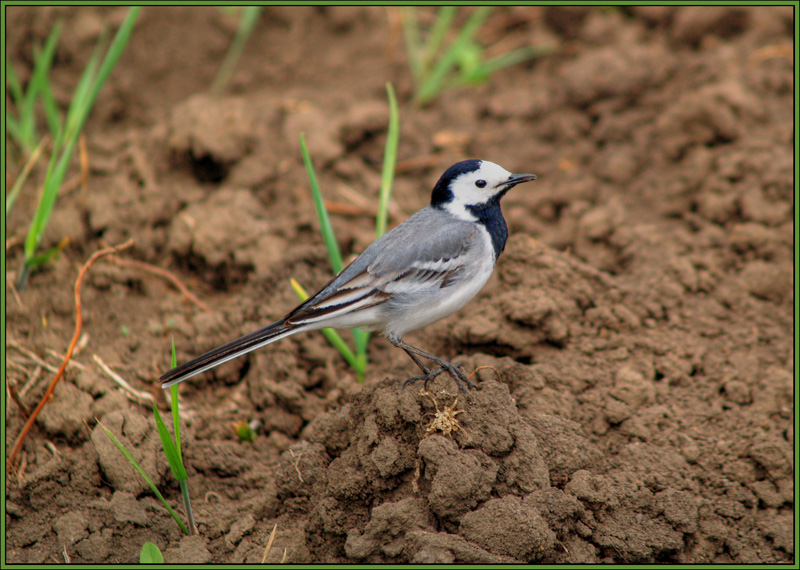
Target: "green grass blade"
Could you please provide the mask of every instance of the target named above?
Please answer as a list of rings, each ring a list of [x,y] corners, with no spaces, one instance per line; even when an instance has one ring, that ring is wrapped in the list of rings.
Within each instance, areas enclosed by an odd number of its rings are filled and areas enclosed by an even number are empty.
[[[54,149],[49,161],[45,177],[45,185],[43,189],[39,204],[33,220],[29,228],[24,246],[25,262],[23,271],[21,273],[18,288],[21,289],[24,285],[26,275],[31,266],[32,261],[35,257],[36,249],[41,238],[41,234],[37,236],[35,232],[44,232],[39,226],[44,213],[39,211],[46,207],[45,200],[47,193],[47,184],[52,182],[58,162],[58,156]]]
[[[334,273],[337,274],[342,270],[343,266],[342,258],[328,214],[321,193],[317,180],[311,159],[307,150],[304,134],[300,134],[300,142],[303,158],[308,174],[317,214],[320,224],[322,236],[326,246],[331,264]]]
[[[22,114],[24,110],[25,103],[25,99],[21,84],[8,57],[8,53],[6,53],[5,62],[6,77],[8,85],[16,111],[16,116],[11,114],[8,108],[6,112],[6,128],[7,132],[23,152],[28,151],[24,137],[22,121]]]
[[[85,68],[75,88],[67,111],[63,135],[64,140],[68,140],[77,134],[80,130],[80,121],[83,111],[86,107],[93,83],[95,80],[101,57],[107,43],[107,35],[103,34],[95,47]]]
[[[85,105],[91,89],[92,83],[96,75],[102,53],[101,48],[103,43],[101,40],[95,48],[76,86],[67,111],[65,126],[65,136],[69,137],[76,131],[81,112]]]
[[[416,98],[418,104],[423,105],[429,102],[438,95],[459,59],[463,50],[468,48],[469,44],[473,41],[477,32],[491,13],[492,8],[484,6],[476,9],[465,24],[455,41],[448,47],[418,91]]]
[[[35,105],[40,93],[46,89],[49,82],[49,75],[59,38],[62,22],[58,21],[52,30],[42,50],[34,49],[34,68],[27,89],[23,106],[20,116],[24,139],[28,152],[32,151],[37,139],[36,132],[36,118]]]
[[[357,364],[354,368],[359,372],[359,381],[363,383],[363,375],[361,371],[365,372],[367,365],[367,349],[371,333],[355,327],[352,331],[355,347],[355,357]]]
[[[40,242],[55,203],[59,187],[65,176],[70,157],[64,152],[53,168],[48,167],[48,173],[37,210],[35,214],[27,235],[24,250],[26,261],[26,265],[30,265]],[[74,142],[68,147],[70,156],[74,146]],[[54,152],[53,159],[57,158]]]
[[[233,72],[247,42],[258,20],[263,6],[248,6],[243,9],[240,19],[239,27],[217,75],[211,87],[211,93],[216,95],[220,94],[223,90]]]
[[[390,109],[390,117],[384,155],[378,211],[376,222],[376,232],[378,239],[385,233],[388,219],[388,209],[395,172],[399,135],[399,115],[397,99],[392,84],[387,82],[386,88]]]
[[[533,59],[537,58],[552,52],[552,48],[548,46],[543,47],[529,46],[521,48],[502,54],[492,59],[482,63],[478,68],[479,80],[501,69],[521,63]]]
[[[356,355],[357,365],[354,369],[356,370],[358,383],[363,384],[365,380],[365,374],[368,363],[366,348]],[[363,335],[363,340],[365,348],[369,340],[370,333],[362,331],[359,329],[353,329],[354,334],[357,331]]]
[[[439,52],[444,41],[450,29],[457,10],[457,6],[444,6],[439,9],[436,21],[428,39],[426,42],[425,49],[422,58],[422,63],[423,73],[429,68],[431,63]]]
[[[37,267],[48,263],[57,258],[69,242],[69,238],[62,238],[62,239],[57,245],[44,251],[44,252],[37,254],[30,260],[30,265],[33,267]]]
[[[363,378],[365,363],[357,357],[356,357],[336,330],[331,328],[327,328],[325,329],[321,329],[321,331],[331,345],[339,351],[342,356],[356,372],[361,382],[363,382]]]
[[[163,421],[156,405],[153,403],[153,411],[158,431],[162,442],[162,446],[173,474],[176,479],[180,482],[186,481],[188,476],[178,453],[174,442]]]
[[[180,481],[179,483],[181,490],[184,506],[185,512],[187,513],[188,523],[189,521],[190,534],[194,535],[197,534],[197,529],[193,514],[193,511],[188,490],[188,485],[187,481]]]
[[[113,70],[117,62],[122,55],[129,40],[139,13],[141,9],[141,6],[131,7],[128,14],[115,35],[93,84],[91,92],[82,113],[81,119],[78,130],[82,128],[88,114],[105,82]]]
[[[397,100],[392,84],[387,82],[386,88],[390,109],[390,117],[385,148],[378,211],[376,218],[376,237],[379,238],[385,233],[388,219],[388,210],[395,171],[399,134],[399,114]],[[367,363],[367,349],[370,336],[368,332],[358,329],[353,329],[352,333],[354,338],[355,349],[358,366],[353,367],[358,371],[366,371]],[[359,374],[359,380],[363,383],[363,374]]]
[[[125,457],[144,479],[153,492],[166,508],[175,520],[183,532],[188,535],[189,531],[175,511],[171,508],[153,482],[143,469],[128,451],[107,427],[98,420],[98,423],[106,434],[122,453]]]
[[[11,95],[18,112],[23,103],[24,95],[21,84],[7,53],[6,54],[6,67],[5,65],[6,73],[6,77]]]
[[[188,519],[190,534],[195,535],[197,532],[188,489],[188,476],[186,473],[182,458],[180,428],[179,403],[178,384],[171,386],[171,399],[172,415],[175,437],[174,451],[177,457],[176,464],[178,472],[173,468],[173,472],[180,485],[184,507]],[[154,404],[155,416],[159,431],[166,454],[167,448],[171,447],[172,441]],[[171,344],[171,368],[177,367],[177,360],[174,340],[173,336]],[[171,468],[173,463],[169,459]]]
[[[359,372],[359,361],[352,351],[335,329],[327,328],[321,331],[332,346],[336,348],[352,368]],[[307,300],[309,296],[305,289],[293,278],[290,281],[293,289],[300,300],[303,301]]]
[[[51,32],[41,53],[36,54],[35,59],[36,63],[28,90],[35,96],[40,95],[43,105],[49,129],[55,140],[61,130],[61,121],[58,109],[50,84],[50,74],[63,21],[59,20]],[[35,115],[32,107],[31,112]]]
[[[178,458],[182,464],[182,461],[180,427],[179,404],[178,384],[176,384],[171,387],[171,404],[176,446]],[[174,337],[172,337],[171,364],[171,368],[175,368],[177,364],[176,352],[175,348]]]
[[[153,542],[145,542],[140,553],[140,563],[145,564],[163,564],[164,562],[163,556],[159,548]]]
[[[456,40],[453,45],[458,48],[474,41],[475,36],[480,28],[492,12],[492,7],[488,6],[483,6],[476,9],[472,14],[461,30]]]
[[[57,198],[58,191],[63,181],[79,134],[99,92],[125,48],[141,7],[132,7],[116,34],[99,70],[90,87],[84,88],[88,91],[83,95],[82,79],[75,91],[81,91],[77,97],[82,104],[69,112],[66,124],[61,136],[65,145],[55,168],[49,169],[40,201],[27,235],[24,249],[27,268],[30,268],[30,261],[34,256],[48,222]],[[57,140],[56,147],[60,146],[61,141]],[[52,154],[55,158],[56,151]]]
[[[22,141],[22,128],[20,123],[18,119],[10,114],[10,112],[6,112],[6,126],[7,134],[11,136],[12,139],[16,141],[19,146],[24,150],[24,147]]]
[[[49,81],[46,81],[42,87],[41,100],[45,111],[45,115],[49,130],[54,140],[58,137],[62,130],[62,123],[59,109],[51,89]]]
[[[176,384],[171,387],[171,393],[172,411],[175,439],[175,445],[179,461],[182,463],[181,441],[180,430],[179,406],[178,401],[179,401],[178,388]]]
[[[420,38],[418,20],[417,21],[416,9],[412,6],[401,8],[401,12],[404,36],[409,65],[415,85],[419,86],[422,81],[423,76],[422,55],[422,46]]]

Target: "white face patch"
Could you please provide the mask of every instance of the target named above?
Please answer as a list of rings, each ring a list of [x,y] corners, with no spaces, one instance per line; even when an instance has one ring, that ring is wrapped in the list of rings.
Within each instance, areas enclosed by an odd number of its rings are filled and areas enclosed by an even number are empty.
[[[464,220],[473,221],[477,219],[467,208],[467,206],[475,206],[485,203],[503,189],[503,183],[507,182],[512,173],[494,163],[487,161],[481,161],[480,169],[464,174],[452,180],[449,187],[453,195],[452,201],[446,204],[445,209],[457,217]]]

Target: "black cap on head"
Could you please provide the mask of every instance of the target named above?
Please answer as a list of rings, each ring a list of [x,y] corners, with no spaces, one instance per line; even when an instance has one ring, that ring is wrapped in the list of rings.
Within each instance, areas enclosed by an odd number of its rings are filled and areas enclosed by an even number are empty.
[[[481,167],[482,160],[471,159],[456,163],[447,169],[442,175],[434,187],[431,196],[431,206],[439,206],[445,204],[451,201],[453,197],[452,192],[449,187],[452,180],[463,174],[476,171]]]

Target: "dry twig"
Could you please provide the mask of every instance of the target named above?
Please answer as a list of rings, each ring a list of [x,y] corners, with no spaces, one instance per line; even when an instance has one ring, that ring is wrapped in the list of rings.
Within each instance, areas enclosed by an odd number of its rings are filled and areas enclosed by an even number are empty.
[[[767,59],[780,58],[792,59],[794,56],[793,48],[791,44],[780,44],[778,45],[771,45],[761,48],[752,54],[748,59],[747,63],[751,65]]]
[[[9,285],[12,292],[20,308],[24,310],[26,309],[20,297],[17,289],[15,284],[16,276],[13,277],[7,276],[7,284]]]
[[[135,389],[124,379],[110,368],[98,355],[94,354],[93,358],[98,366],[115,382],[123,389],[130,400],[134,401],[141,405],[145,403],[150,406],[154,404],[154,399],[152,395],[146,392],[142,392]]]
[[[27,381],[23,387],[20,392],[20,397],[25,397],[30,390],[36,385],[42,372],[44,368],[38,364],[33,371],[29,376]],[[52,371],[55,372],[55,369]]]
[[[289,450],[292,456],[297,458],[294,467],[298,475],[299,480],[301,483],[305,483],[299,468],[299,462],[302,457],[304,453],[305,452],[298,454],[300,455],[295,456],[294,451],[290,448]]]
[[[502,382],[502,377],[497,369],[491,366],[485,365],[481,366],[479,366],[467,377],[470,379],[479,371],[485,369],[490,369],[494,371],[496,373],[498,382]]]
[[[22,402],[16,389],[16,386],[7,375],[6,380],[8,393],[12,401],[17,405],[26,420],[30,415],[30,411]]]
[[[64,359],[55,376],[51,382],[44,396],[29,417],[20,433],[8,458],[7,468],[13,469],[16,463],[16,459],[21,451],[26,437],[33,425],[39,413],[50,398],[58,382],[63,375],[75,347],[80,337],[82,322],[80,289],[84,276],[98,258],[118,252],[133,245],[133,240],[129,240],[123,244],[103,249],[95,252],[81,269],[76,280],[74,289],[75,301],[76,322],[75,331]]]

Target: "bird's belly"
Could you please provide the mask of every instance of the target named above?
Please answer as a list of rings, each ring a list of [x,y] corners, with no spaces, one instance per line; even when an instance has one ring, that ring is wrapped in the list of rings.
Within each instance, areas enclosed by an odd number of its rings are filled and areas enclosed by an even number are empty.
[[[491,276],[494,266],[492,261],[479,268],[476,274],[460,283],[444,288],[435,288],[423,295],[415,294],[412,299],[399,299],[385,308],[391,313],[391,317],[386,319],[387,325],[382,331],[385,336],[401,338],[405,333],[424,327],[446,317],[464,307],[483,287]]]

